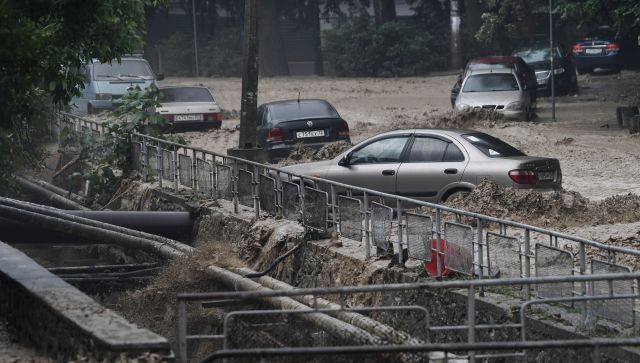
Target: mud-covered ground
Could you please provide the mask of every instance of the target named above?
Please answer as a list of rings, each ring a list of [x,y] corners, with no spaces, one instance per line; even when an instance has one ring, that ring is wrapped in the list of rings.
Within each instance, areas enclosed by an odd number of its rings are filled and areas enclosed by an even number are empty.
[[[379,133],[393,129],[424,127],[450,127],[472,129],[486,132],[507,141],[530,155],[559,158],[562,167],[564,192],[555,194],[519,193],[492,188],[478,189],[468,200],[458,202],[455,206],[533,224],[564,230],[589,226],[589,232],[582,235],[603,241],[614,235],[620,241],[637,238],[639,230],[632,228],[640,219],[638,213],[638,197],[629,193],[640,195],[640,138],[618,128],[615,113],[616,106],[640,103],[640,73],[636,71],[624,71],[619,74],[596,74],[579,76],[580,93],[558,96],[556,106],[556,121],[552,120],[550,98],[539,99],[537,120],[530,122],[507,121],[481,117],[462,118],[451,114],[449,91],[456,78],[456,74],[421,78],[355,79],[316,77],[269,78],[259,80],[259,103],[285,99],[295,99],[300,91],[302,98],[323,98],[331,102],[350,126],[353,143]],[[228,111],[229,119],[224,122],[222,129],[203,132],[189,132],[184,135],[193,145],[224,153],[227,148],[236,146],[238,135],[234,128],[238,121],[241,80],[236,78],[171,78],[164,81],[164,85],[204,84],[212,89],[221,107]],[[287,164],[319,159],[319,155],[297,150]],[[334,148],[323,157],[334,156],[339,148]]]

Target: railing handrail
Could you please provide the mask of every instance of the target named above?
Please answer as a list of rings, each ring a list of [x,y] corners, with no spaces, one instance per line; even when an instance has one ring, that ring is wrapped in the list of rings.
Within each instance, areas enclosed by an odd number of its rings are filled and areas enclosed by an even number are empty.
[[[407,290],[434,289],[476,288],[496,286],[506,286],[510,285],[519,286],[524,285],[549,284],[567,282],[585,282],[627,280],[640,280],[640,272],[631,272],[627,273],[617,273],[597,274],[554,276],[519,278],[487,279],[432,281],[413,283],[382,284],[336,287],[291,289],[291,290],[214,292],[200,293],[177,293],[177,300],[196,301],[204,299],[245,299],[292,296],[315,295],[350,294],[384,291],[385,292]]]

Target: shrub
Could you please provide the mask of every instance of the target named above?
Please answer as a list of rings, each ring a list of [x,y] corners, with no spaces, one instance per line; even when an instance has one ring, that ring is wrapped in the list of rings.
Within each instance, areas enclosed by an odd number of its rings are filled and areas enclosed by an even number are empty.
[[[240,76],[242,68],[242,49],[243,41],[241,29],[229,28],[218,31],[213,39],[207,42],[206,46],[201,49],[199,54],[201,75],[208,76],[214,75],[223,76]]]
[[[433,70],[445,68],[447,61],[448,47],[442,39],[434,36],[428,31],[414,24],[395,21],[386,23],[376,28],[372,21],[367,17],[361,17],[349,20],[342,19],[336,27],[324,32],[325,57],[334,68],[337,76],[361,76],[384,77],[421,75]]]

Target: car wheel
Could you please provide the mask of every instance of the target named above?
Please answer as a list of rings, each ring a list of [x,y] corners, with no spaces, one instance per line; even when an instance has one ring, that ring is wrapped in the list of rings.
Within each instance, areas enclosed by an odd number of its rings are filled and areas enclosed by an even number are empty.
[[[441,203],[444,203],[458,196],[465,197],[471,192],[471,190],[464,188],[460,189],[454,189],[447,192],[441,199]]]

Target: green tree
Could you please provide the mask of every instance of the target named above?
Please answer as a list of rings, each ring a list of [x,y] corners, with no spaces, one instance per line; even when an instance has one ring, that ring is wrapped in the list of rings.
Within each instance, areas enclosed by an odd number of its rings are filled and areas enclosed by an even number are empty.
[[[145,5],[158,5],[162,0],[35,0],[31,1],[15,0],[0,0],[0,101],[0,194],[6,194],[13,186],[12,173],[20,167],[38,167],[43,154],[38,150],[38,138],[44,122],[52,110],[65,106],[83,83],[81,74],[73,71],[92,59],[96,58],[102,61],[110,61],[141,46],[144,27]]]

